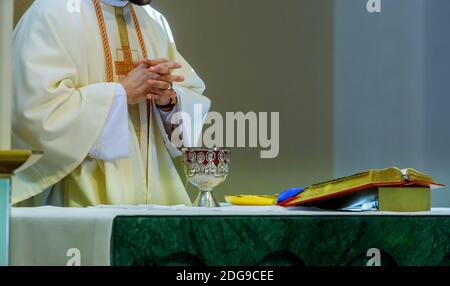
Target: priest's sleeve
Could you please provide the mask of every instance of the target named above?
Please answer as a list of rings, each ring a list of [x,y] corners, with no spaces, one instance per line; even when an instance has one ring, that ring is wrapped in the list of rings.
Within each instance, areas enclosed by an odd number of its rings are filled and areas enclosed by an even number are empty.
[[[183,75],[186,80],[182,83],[175,83],[173,87],[177,94],[178,100],[177,112],[179,116],[171,116],[168,118],[173,119],[177,123],[182,123],[182,136],[181,140],[184,147],[194,147],[199,146],[200,138],[202,132],[202,128],[211,103],[209,99],[203,95],[205,89],[205,85],[203,81],[177,49],[174,38],[167,20],[161,14],[148,7],[147,12],[154,18],[158,19],[167,37],[167,57],[171,60],[182,64],[182,68],[173,72],[174,74]],[[175,146],[165,128],[159,112],[155,112],[160,129],[163,134],[164,141],[167,148],[172,157],[176,157],[180,155],[179,146]]]
[[[89,157],[105,161],[112,161],[127,158],[129,157],[128,115],[127,102],[127,96],[124,87],[118,83],[115,97],[109,114],[105,124],[99,137],[89,153]]]

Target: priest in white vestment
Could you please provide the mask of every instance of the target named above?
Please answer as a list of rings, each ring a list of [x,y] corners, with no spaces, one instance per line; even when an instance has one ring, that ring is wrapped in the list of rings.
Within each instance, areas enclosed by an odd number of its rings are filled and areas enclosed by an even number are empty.
[[[203,122],[186,119],[172,125],[174,115],[178,112],[193,119],[195,110],[201,110],[201,120],[205,118],[211,102],[203,95],[205,87],[203,82],[177,50],[168,24],[164,17],[149,5],[151,0],[82,0],[78,1],[36,0],[19,22],[14,32],[13,48],[14,96],[13,125],[13,143],[15,148],[39,150],[44,151],[44,156],[36,165],[17,175],[13,182],[12,205],[29,206],[52,204],[73,207],[82,207],[100,205],[180,204],[191,205],[182,179],[172,160],[182,154],[170,140],[173,130],[182,130],[183,146],[196,146]]]

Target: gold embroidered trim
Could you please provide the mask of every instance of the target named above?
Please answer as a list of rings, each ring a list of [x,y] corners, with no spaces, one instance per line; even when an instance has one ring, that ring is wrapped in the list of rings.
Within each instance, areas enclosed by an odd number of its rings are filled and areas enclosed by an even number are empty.
[[[99,0],[93,0],[94,5],[97,18],[102,39],[102,45],[103,43],[105,57],[106,71],[107,81],[109,82],[113,82],[114,80],[113,70],[113,66],[110,47],[108,38],[104,19],[101,7]]]
[[[99,0],[92,0],[94,5],[99,26],[103,44],[105,56],[106,64],[106,70],[107,78],[108,82],[114,82],[113,63],[107,33],[104,19],[103,14]],[[143,36],[141,31],[140,26],[132,4],[130,2],[130,9],[138,39],[142,53],[144,58],[148,58],[148,55]]]

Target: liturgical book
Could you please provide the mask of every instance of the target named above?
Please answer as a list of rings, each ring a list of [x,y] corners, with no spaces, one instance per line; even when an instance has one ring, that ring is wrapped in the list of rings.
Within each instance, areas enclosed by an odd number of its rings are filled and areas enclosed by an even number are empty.
[[[444,186],[440,184],[437,184],[431,176],[417,171],[413,169],[407,169],[401,170],[395,167],[378,170],[371,170],[364,172],[326,182],[315,184],[307,188],[302,192],[295,196],[282,202],[280,205],[285,206],[309,205],[331,199],[350,195],[369,190],[376,190],[387,187],[393,188],[408,187],[421,187],[429,189],[433,189]]]

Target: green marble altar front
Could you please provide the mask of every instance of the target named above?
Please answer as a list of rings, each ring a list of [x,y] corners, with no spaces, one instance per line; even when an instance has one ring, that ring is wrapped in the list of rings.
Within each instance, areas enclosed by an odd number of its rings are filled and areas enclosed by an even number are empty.
[[[196,216],[172,217],[152,216],[118,217],[114,220],[111,249],[111,264],[125,266],[138,265],[168,265],[247,266],[270,265],[324,266],[347,265],[364,266],[370,258],[367,254],[368,249],[377,248],[381,253],[381,264],[405,266],[422,265],[450,265],[450,216],[317,216]]]

